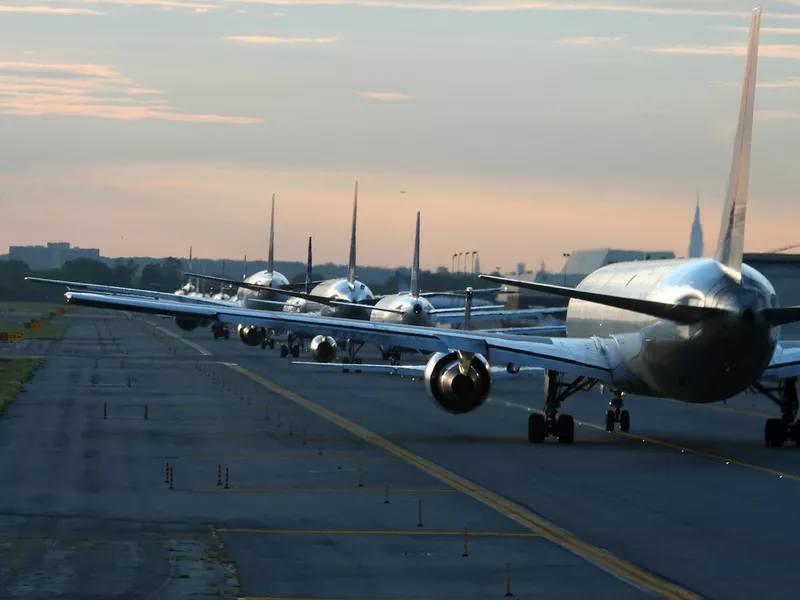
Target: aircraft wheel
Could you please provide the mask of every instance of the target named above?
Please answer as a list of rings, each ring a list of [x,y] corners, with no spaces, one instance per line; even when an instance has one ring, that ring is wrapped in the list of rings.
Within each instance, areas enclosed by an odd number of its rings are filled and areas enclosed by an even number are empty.
[[[572,415],[560,414],[558,418],[556,426],[559,443],[572,443],[574,439],[574,421]]]
[[[528,439],[529,443],[542,443],[547,435],[547,429],[544,416],[538,413],[529,414],[528,427]]]
[[[284,358],[288,356],[289,351],[288,347],[284,344],[280,346],[280,354],[281,358]]]
[[[262,341],[260,345],[262,350],[266,348],[268,344],[269,343],[265,340],[263,341]]]
[[[794,439],[797,447],[800,448],[800,420],[799,420],[795,423],[794,428]]]
[[[292,356],[296,358],[300,356],[299,355],[300,350],[299,346],[296,345],[292,347],[291,352]]]
[[[607,410],[605,416],[605,426],[607,432],[613,432],[614,430],[616,418],[615,420],[615,414],[613,410]]]
[[[620,430],[623,432],[628,432],[630,428],[630,415],[627,410],[623,410],[620,414]]]
[[[382,353],[382,359],[385,360],[390,360],[392,355],[391,354],[391,353],[385,350],[383,350]]]
[[[767,420],[765,427],[765,445],[768,447],[781,447],[786,439],[786,431],[783,423],[780,419],[772,418]]]
[[[268,345],[270,349],[274,349],[275,347],[275,341],[274,339],[270,339],[268,343]]]
[[[230,330],[228,329],[227,328],[224,332],[224,338],[226,339],[230,339]]]

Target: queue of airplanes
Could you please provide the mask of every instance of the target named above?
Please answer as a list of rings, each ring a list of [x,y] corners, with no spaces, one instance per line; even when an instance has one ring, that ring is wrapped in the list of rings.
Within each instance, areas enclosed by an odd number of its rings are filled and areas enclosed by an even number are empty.
[[[481,274],[485,281],[567,297],[565,336],[523,336],[495,330],[471,330],[468,325],[474,315],[469,290],[461,317],[468,326],[462,330],[431,327],[421,321],[426,311],[413,274],[409,291],[381,304],[382,318],[342,318],[376,297],[355,279],[355,224],[353,229],[350,266],[346,279],[320,283],[310,294],[293,296],[325,306],[318,312],[263,310],[205,302],[181,302],[72,287],[65,295],[68,304],[153,314],[236,327],[260,340],[252,331],[283,330],[314,337],[319,352],[324,340],[342,339],[431,353],[425,365],[360,365],[364,370],[415,373],[424,379],[426,390],[438,407],[455,415],[473,412],[484,404],[492,390],[493,379],[504,372],[512,376],[522,368],[544,372],[543,408],[527,417],[528,441],[540,444],[550,435],[562,443],[574,442],[574,419],[560,409],[569,396],[598,386],[612,395],[605,416],[607,431],[631,429],[630,415],[622,403],[626,394],[672,399],[693,404],[718,403],[746,391],[762,394],[779,406],[781,416],[765,421],[764,443],[777,448],[790,439],[800,446],[796,381],[800,371],[800,349],[780,344],[780,325],[800,321],[800,306],[780,307],[775,289],[766,277],[743,262],[743,255],[761,15],[760,6],[752,11],[737,127],[717,246],[713,257],[618,263],[593,271],[575,288]],[[405,321],[409,306],[413,308],[417,322]],[[315,361],[317,367],[345,368]],[[263,291],[264,281],[247,288]]]

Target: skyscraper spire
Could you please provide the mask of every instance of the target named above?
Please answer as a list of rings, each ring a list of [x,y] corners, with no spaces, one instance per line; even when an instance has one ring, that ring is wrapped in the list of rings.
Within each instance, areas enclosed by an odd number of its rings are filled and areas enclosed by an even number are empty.
[[[690,237],[690,242],[688,254],[688,258],[698,258],[703,256],[704,248],[703,235],[702,226],[700,220],[699,191],[696,200],[696,205],[694,221],[692,225]]]

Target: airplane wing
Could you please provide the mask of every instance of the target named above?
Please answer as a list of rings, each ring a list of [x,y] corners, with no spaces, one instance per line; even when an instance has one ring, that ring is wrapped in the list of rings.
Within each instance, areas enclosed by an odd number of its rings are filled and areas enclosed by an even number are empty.
[[[337,338],[437,352],[464,351],[483,355],[490,363],[513,363],[519,366],[533,366],[606,381],[610,379],[612,367],[598,338],[505,338],[500,335],[484,334],[479,331],[464,331],[425,327],[379,323],[295,313],[263,311],[212,306],[190,305],[125,296],[115,296],[78,292],[67,292],[65,296],[68,304],[143,313],[211,319],[234,325],[248,325],[286,330],[314,335],[324,334]]]
[[[307,366],[328,370],[385,374],[421,379],[424,375],[426,365],[398,365],[376,364],[360,364],[356,365],[336,363],[322,363],[310,361],[292,361],[292,364]],[[515,374],[504,367],[490,366],[492,380],[495,380],[541,373],[542,369],[537,367],[522,367]]]
[[[550,308],[512,309],[489,307],[472,307],[470,320],[473,322],[509,320],[515,319],[536,318],[547,315],[554,315],[566,313],[566,307]],[[460,324],[464,322],[465,311],[463,307],[456,309],[441,309],[432,311],[439,323],[448,324]]]
[[[800,346],[795,345],[789,346],[784,343],[779,343],[776,347],[769,365],[764,372],[763,376],[769,378],[774,378],[778,379],[796,376],[800,376]]]
[[[232,306],[240,306],[235,302],[228,300],[205,298],[197,296],[187,296],[174,293],[106,285],[33,277],[25,277],[25,280],[40,283],[65,286],[70,290],[83,290],[96,293],[140,297],[162,301],[168,301],[193,304]]]

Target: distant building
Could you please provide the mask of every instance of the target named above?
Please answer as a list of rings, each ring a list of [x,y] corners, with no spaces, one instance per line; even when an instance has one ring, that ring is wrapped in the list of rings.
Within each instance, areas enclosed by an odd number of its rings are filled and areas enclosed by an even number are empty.
[[[696,205],[694,221],[692,225],[690,237],[690,242],[688,254],[688,258],[698,258],[703,256],[704,248],[703,235],[702,226],[700,220],[699,195],[698,193]]]
[[[33,270],[58,269],[67,261],[83,258],[96,260],[100,260],[100,249],[89,249],[73,247],[67,242],[49,243],[45,246],[9,246],[8,260],[25,262]]]

